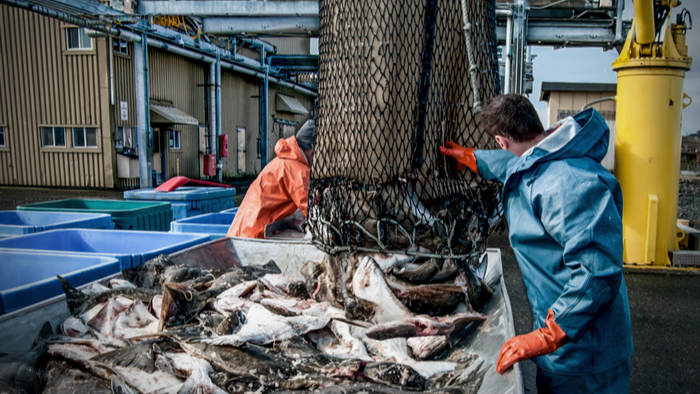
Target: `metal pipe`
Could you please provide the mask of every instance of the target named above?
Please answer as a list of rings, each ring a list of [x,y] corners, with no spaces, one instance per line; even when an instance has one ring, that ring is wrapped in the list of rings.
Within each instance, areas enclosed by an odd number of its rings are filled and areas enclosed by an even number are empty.
[[[268,43],[257,39],[245,38],[247,39],[241,39],[240,41],[248,43],[253,48],[262,48],[266,53],[270,53],[275,54],[276,52],[276,47],[271,44]]]
[[[269,160],[268,153],[269,138],[268,137],[268,109],[269,79],[267,66],[264,66],[265,76],[261,82],[260,91],[260,119],[261,153],[261,170],[265,167]],[[261,47],[261,64],[265,65],[265,52]]]
[[[512,47],[512,36],[513,24],[512,11],[507,17],[506,36],[506,40],[504,48],[505,55],[504,58],[505,65],[504,78],[504,89],[503,93],[507,94],[511,93],[511,77]]]
[[[114,106],[114,74],[113,69],[114,71],[113,62],[113,39],[110,35],[108,38],[109,64],[109,68],[110,88],[110,104]]]
[[[643,45],[653,43],[656,35],[655,30],[653,4],[652,0],[634,0],[635,16],[634,18],[635,24],[636,42]]]
[[[216,139],[217,171],[217,178],[218,182],[222,182],[222,163],[220,155],[219,144],[219,136],[221,136],[222,130],[222,121],[221,98],[221,64],[220,55],[217,51],[216,63],[215,88],[216,92],[215,96],[216,100],[215,104],[216,110]]]
[[[209,153],[214,153],[214,148],[216,145],[216,141],[215,141],[217,117],[216,110],[216,63],[212,63],[210,66],[209,86],[210,94],[210,116],[209,141]]]
[[[608,101],[615,101],[617,100],[617,96],[609,96],[611,97],[607,97],[591,101],[587,103],[582,107],[581,111],[583,111],[589,107],[598,103]]]
[[[150,188],[150,170],[146,152],[148,149],[146,141],[147,137],[147,129],[149,125],[148,115],[148,97],[146,91],[145,64],[148,58],[144,58],[145,51],[143,49],[148,47],[143,43],[135,43],[134,48],[134,60],[136,89],[135,93],[136,97],[137,127],[137,132],[136,137],[139,144],[139,168],[140,188]]]

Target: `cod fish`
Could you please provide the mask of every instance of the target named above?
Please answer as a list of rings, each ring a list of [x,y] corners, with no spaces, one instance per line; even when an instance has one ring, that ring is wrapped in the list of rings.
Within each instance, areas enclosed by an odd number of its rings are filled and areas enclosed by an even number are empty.
[[[122,270],[122,274],[124,278],[139,288],[151,289],[156,290],[160,290],[161,286],[161,277],[168,267],[176,265],[165,255],[160,255],[153,259],[152,259],[141,265],[133,268],[127,268]]]
[[[434,284],[412,285],[393,278],[391,275],[386,275],[385,280],[394,293],[410,311],[419,314],[427,314],[431,316],[443,316],[453,312],[458,304],[466,297],[462,286],[443,284]]]
[[[107,301],[112,298],[122,296],[134,300],[140,300],[146,302],[150,302],[152,298],[161,293],[158,291],[145,289],[122,287],[101,292],[91,296],[84,293],[70,285],[65,279],[57,275],[57,277],[61,282],[66,298],[66,303],[72,316],[77,316],[81,315],[94,306]]]
[[[205,360],[187,354],[177,353],[170,353],[166,352],[165,355],[171,362],[174,369],[181,374],[186,375],[186,380],[178,392],[178,394],[226,394],[226,391],[215,385],[209,375],[214,373],[212,366]]]
[[[334,383],[332,379],[306,374],[300,374],[293,365],[268,354],[267,349],[252,344],[246,343],[238,347],[211,345],[203,342],[181,341],[180,345],[187,353],[206,360],[218,369],[235,376],[238,382],[244,381],[246,384],[278,388],[284,390],[294,390],[315,388],[320,386]],[[227,387],[235,383],[229,382],[223,385]]]
[[[200,339],[204,342],[215,345],[229,345],[236,346],[243,341],[258,344],[265,344],[283,341],[299,335],[303,335],[310,331],[321,329],[327,325],[331,319],[330,312],[320,313],[316,316],[307,315],[295,316],[281,316],[271,312],[263,306],[258,304],[248,302],[245,307],[244,313],[246,322],[230,335]]]
[[[407,390],[417,391],[421,391],[425,388],[426,380],[411,367],[403,364],[390,363],[370,363],[366,365],[363,371],[364,376],[369,380],[378,383]]]
[[[430,359],[449,346],[449,340],[443,334],[438,336],[428,336],[407,338],[407,344],[411,350],[414,357],[420,359]]]
[[[47,382],[42,393],[45,394],[66,394],[83,393],[112,394],[112,390],[109,382],[76,368],[71,367],[68,362],[52,360],[47,367]]]
[[[281,271],[277,265],[272,259],[263,265],[255,265],[236,267],[232,267],[225,272],[218,275],[211,286],[212,289],[221,288],[230,288],[240,283],[250,281],[254,281],[269,274],[281,274]]]
[[[467,312],[441,318],[433,318],[422,315],[414,315],[397,299],[388,285],[380,268],[372,258],[364,255],[352,281],[353,291],[356,297],[368,301],[376,306],[372,321],[378,324],[371,328],[367,335],[371,338],[379,337],[386,338],[388,333],[397,332],[397,323],[401,322],[416,325],[415,335],[419,336],[443,334],[450,334],[454,329],[455,325],[460,324],[465,321],[478,320],[483,320],[487,317],[475,312]],[[385,329],[389,332],[381,332]]]
[[[167,283],[163,285],[163,296],[160,316],[158,324],[158,332],[162,331],[164,327],[168,326],[185,324],[195,318],[206,305],[210,299],[214,298],[221,293],[224,289],[217,289],[198,292],[183,284],[171,283]]]
[[[44,382],[43,369],[47,347],[43,340],[52,334],[52,329],[50,323],[46,322],[42,327],[31,349],[24,353],[0,356],[0,387],[3,392],[22,394],[31,394],[40,392]]]
[[[385,273],[393,275],[400,280],[415,284],[422,284],[427,283],[441,270],[437,263],[437,259],[424,257],[414,257],[400,262],[386,270]]]

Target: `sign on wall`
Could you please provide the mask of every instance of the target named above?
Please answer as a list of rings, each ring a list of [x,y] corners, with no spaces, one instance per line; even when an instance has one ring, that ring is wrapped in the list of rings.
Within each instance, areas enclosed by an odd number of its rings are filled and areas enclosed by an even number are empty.
[[[121,101],[120,104],[120,120],[123,121],[128,121],[128,103],[123,101]]]

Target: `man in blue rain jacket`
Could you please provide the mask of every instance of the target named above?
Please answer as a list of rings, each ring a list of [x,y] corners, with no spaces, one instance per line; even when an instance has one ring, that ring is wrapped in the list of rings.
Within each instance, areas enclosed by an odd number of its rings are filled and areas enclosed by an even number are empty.
[[[538,368],[537,379],[538,393],[612,393],[629,392],[630,358],[633,348],[627,291],[622,271],[622,195],[618,182],[600,163],[608,149],[609,129],[598,111],[590,109],[563,120],[545,133],[533,105],[523,96],[510,94],[496,97],[485,107],[481,115],[481,125],[501,146],[504,150],[477,150],[461,147],[451,142],[440,148],[442,153],[469,167],[485,179],[502,181],[505,213],[509,226],[509,237],[524,279],[533,313],[535,332],[511,338],[502,348],[496,370],[502,374],[515,362],[532,358]]]

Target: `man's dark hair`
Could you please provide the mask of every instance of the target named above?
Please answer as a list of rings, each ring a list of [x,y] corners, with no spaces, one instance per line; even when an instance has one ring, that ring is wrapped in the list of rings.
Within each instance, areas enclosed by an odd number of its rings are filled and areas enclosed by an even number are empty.
[[[544,128],[532,103],[525,97],[519,94],[506,94],[497,96],[489,101],[480,114],[480,124],[483,130],[492,137],[498,135],[506,137],[517,142],[525,142],[533,139],[540,135],[545,134]]]

